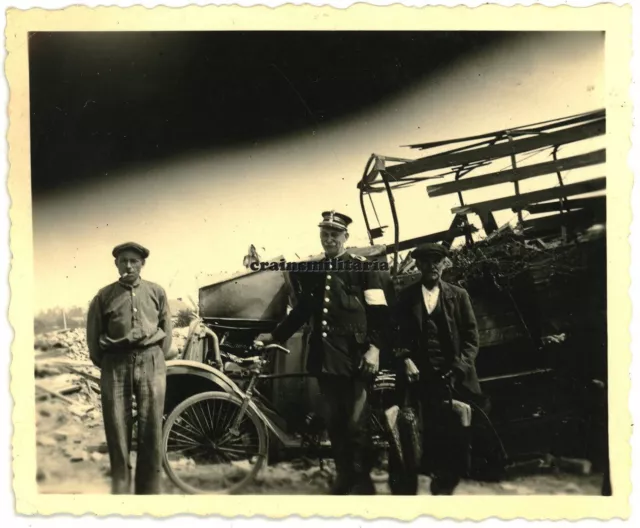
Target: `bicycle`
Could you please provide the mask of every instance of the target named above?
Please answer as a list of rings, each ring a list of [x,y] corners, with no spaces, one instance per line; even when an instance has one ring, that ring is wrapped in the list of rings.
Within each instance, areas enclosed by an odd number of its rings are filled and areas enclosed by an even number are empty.
[[[253,347],[260,355],[244,358],[222,352],[228,360],[239,367],[237,376],[249,380],[244,391],[234,382],[233,392],[211,391],[196,394],[179,403],[167,417],[163,432],[164,467],[169,479],[182,491],[191,494],[239,494],[249,485],[267,462],[269,455],[269,437],[273,436],[286,448],[301,448],[304,444],[319,447],[318,431],[314,432],[316,438],[309,441],[310,434],[302,434],[299,438],[287,433],[278,425],[278,421],[286,422],[260,393],[256,386],[260,380],[296,376],[296,374],[267,374],[263,372],[269,361],[270,352],[291,353],[288,349],[276,344],[262,346],[256,343]],[[383,458],[389,446],[384,423],[384,407],[394,385],[394,375],[383,371],[377,376],[372,393],[372,426],[373,442],[379,458]],[[384,473],[372,475],[375,481],[384,481],[386,477]],[[297,376],[309,377],[307,373],[301,373]]]

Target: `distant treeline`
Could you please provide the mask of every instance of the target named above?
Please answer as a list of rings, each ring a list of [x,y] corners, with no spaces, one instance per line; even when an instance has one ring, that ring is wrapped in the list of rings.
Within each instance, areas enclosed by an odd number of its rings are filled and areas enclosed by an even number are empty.
[[[63,329],[66,322],[66,328],[72,329],[79,328],[84,328],[86,324],[87,309],[75,306],[74,307],[66,308],[57,307],[42,311],[34,317],[34,332],[37,334]]]

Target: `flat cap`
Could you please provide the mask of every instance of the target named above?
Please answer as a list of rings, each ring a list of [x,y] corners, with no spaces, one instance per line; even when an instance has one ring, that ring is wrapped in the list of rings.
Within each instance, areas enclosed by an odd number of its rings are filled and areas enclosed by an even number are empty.
[[[323,219],[318,225],[320,227],[327,227],[341,230],[345,231],[349,228],[347,227],[352,223],[352,219],[348,216],[344,214],[331,210],[333,211],[326,211],[322,213]]]
[[[419,245],[416,249],[412,251],[411,255],[413,258],[418,260],[430,256],[435,256],[439,257],[444,258],[449,256],[449,252],[447,248],[439,244],[433,243],[424,243],[426,244]]]
[[[137,243],[133,242],[126,242],[117,246],[113,248],[112,254],[116,259],[119,254],[126,250],[132,250],[138,253],[145,259],[149,256],[150,252],[148,249]]]

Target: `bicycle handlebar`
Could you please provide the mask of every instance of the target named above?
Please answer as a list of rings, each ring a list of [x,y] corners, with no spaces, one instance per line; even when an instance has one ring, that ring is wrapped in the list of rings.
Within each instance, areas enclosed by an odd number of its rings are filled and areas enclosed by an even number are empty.
[[[254,348],[255,348],[259,350],[269,350],[274,349],[279,350],[285,353],[286,354],[290,354],[290,350],[276,343],[272,343],[267,345],[264,345],[264,343],[260,341],[256,341],[255,343],[254,341]]]

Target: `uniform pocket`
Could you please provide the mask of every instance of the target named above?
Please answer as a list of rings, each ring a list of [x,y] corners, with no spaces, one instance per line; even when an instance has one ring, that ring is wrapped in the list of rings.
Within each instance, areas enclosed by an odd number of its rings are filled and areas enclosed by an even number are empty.
[[[362,292],[361,288],[354,286],[346,286],[343,291],[341,296],[342,304],[344,308],[350,311],[363,311],[364,307],[360,299]]]

